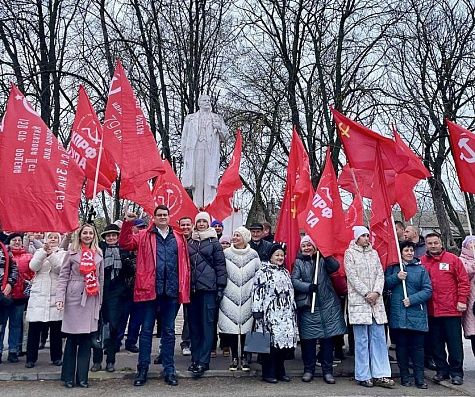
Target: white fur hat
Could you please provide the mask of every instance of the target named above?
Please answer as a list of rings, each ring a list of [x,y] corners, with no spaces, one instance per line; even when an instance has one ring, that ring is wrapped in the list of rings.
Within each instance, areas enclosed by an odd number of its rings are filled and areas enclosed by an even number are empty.
[[[198,220],[203,220],[207,221],[209,227],[211,223],[210,215],[206,212],[200,212],[196,215],[195,220],[195,226]]]

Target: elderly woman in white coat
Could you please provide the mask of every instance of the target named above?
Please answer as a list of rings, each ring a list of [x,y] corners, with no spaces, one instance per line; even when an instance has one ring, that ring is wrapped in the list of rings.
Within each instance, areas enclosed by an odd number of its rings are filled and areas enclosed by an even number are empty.
[[[59,233],[54,232],[46,233],[44,246],[36,250],[32,259],[29,265],[30,269],[35,272],[31,287],[26,314],[26,319],[29,323],[27,348],[26,363],[26,368],[33,368],[38,358],[38,354],[41,332],[46,324],[50,329],[50,358],[54,365],[58,366],[62,365],[62,339],[61,330],[62,312],[58,311],[56,307],[56,293],[57,283],[62,263],[66,253],[63,249],[59,248],[61,237]]]
[[[390,379],[391,373],[385,336],[384,325],[387,321],[382,295],[385,280],[382,266],[378,254],[370,244],[370,237],[368,229],[363,226],[354,226],[354,238],[345,253],[344,262],[348,285],[348,305],[349,323],[353,325],[353,329],[355,341],[355,378],[358,384],[365,387],[373,387],[373,385],[390,388],[396,384]]]
[[[220,305],[219,311],[218,326],[223,344],[230,347],[232,359],[229,371],[235,371],[239,368],[238,357],[241,357],[241,371],[250,371],[249,364],[246,359],[244,353],[245,334],[251,330],[253,320],[252,313],[252,298],[253,278],[261,263],[257,252],[250,247],[251,234],[249,230],[240,225],[234,232],[231,246],[224,251],[228,281],[224,290],[224,295]],[[238,351],[239,336],[241,350],[240,355]]]
[[[56,305],[58,310],[64,311],[62,326],[62,330],[67,336],[64,354],[61,378],[67,388],[72,388],[76,378],[76,384],[81,387],[88,388],[88,374],[92,341],[92,333],[98,330],[99,316],[102,299],[102,289],[104,277],[104,271],[102,253],[98,244],[98,236],[95,227],[85,223],[75,235],[70,248],[66,255],[61,268],[56,293]]]

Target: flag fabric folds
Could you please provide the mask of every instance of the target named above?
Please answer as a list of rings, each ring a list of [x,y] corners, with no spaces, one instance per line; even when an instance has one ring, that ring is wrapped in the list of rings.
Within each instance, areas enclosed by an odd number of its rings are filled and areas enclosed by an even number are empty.
[[[449,131],[449,136],[455,165],[460,185],[461,190],[468,193],[475,193],[475,134],[472,132],[446,119],[446,121]]]
[[[111,82],[103,127],[104,133],[104,146],[114,159],[121,172],[121,188],[120,195],[125,198],[128,194],[133,192],[134,186],[142,187],[145,182],[153,178],[159,173],[163,172],[163,164],[153,135],[138,102],[120,61],[117,61],[116,69]]]
[[[238,129],[236,136],[236,141],[232,157],[230,163],[222,176],[217,189],[217,194],[212,203],[210,203],[206,210],[214,219],[222,220],[231,215],[233,210],[232,203],[234,192],[242,187],[242,183],[240,177],[239,172],[242,150],[242,138],[241,131]]]
[[[336,177],[331,158],[331,152],[328,147],[326,154],[325,165],[318,185],[312,199],[303,213],[305,220],[304,227],[305,231],[312,239],[323,256],[335,255],[339,253],[343,253],[349,245],[340,236],[345,228],[345,216],[342,208],[342,204]]]
[[[109,191],[112,184],[115,180],[117,176],[116,166],[110,155],[102,148],[102,154],[98,156],[101,149],[102,131],[102,127],[94,110],[82,84],[79,88],[78,104],[75,117],[72,128],[70,143],[68,150],[69,154],[84,172],[86,177],[86,197],[89,199],[93,198],[94,183],[96,175],[96,169],[99,167],[97,188],[96,193],[105,190]]]
[[[4,230],[21,231],[47,231],[70,232],[78,227],[78,210],[84,173],[49,129],[16,86],[12,85],[5,113],[0,130],[0,220]]]
[[[174,172],[169,162],[165,160],[163,162],[164,172],[157,179],[152,194],[154,205],[166,205],[170,211],[170,224],[177,225],[179,219],[186,216],[191,218],[193,222],[198,210]]]
[[[286,185],[284,196],[277,223],[274,240],[286,244],[287,249],[286,256],[286,266],[290,271],[298,253],[300,242],[300,231],[299,222],[302,228],[306,218],[302,215],[299,220],[298,215],[304,212],[313,196],[313,190],[311,182],[309,160],[308,155],[298,134],[294,128],[288,162]]]

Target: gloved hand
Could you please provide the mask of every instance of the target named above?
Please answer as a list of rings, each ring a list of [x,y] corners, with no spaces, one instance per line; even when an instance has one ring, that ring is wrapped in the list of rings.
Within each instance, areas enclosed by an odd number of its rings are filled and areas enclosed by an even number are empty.
[[[216,303],[219,305],[221,302],[224,296],[224,290],[222,289],[218,289],[216,297]]]
[[[254,319],[259,320],[257,319],[262,319],[264,317],[264,313],[262,312],[252,312],[252,315]]]
[[[317,292],[318,288],[317,284],[313,284],[313,283],[309,285],[309,292],[312,293]]]

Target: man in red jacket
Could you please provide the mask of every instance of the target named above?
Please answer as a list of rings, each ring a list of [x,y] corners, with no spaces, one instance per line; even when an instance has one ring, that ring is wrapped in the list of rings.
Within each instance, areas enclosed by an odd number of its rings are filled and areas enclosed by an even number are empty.
[[[429,336],[431,340],[433,355],[436,366],[436,373],[432,381],[439,382],[451,378],[452,384],[457,385],[463,384],[463,349],[461,325],[461,318],[463,313],[467,308],[467,301],[470,291],[470,286],[467,273],[460,259],[456,256],[443,249],[440,235],[436,233],[429,233],[425,238],[427,253],[420,259],[430,276],[433,290],[432,297],[428,302],[429,324]],[[448,362],[447,364],[446,346],[448,353]]]
[[[180,304],[189,303],[190,287],[190,268],[187,241],[181,232],[173,230],[169,225],[170,219],[169,210],[165,205],[160,205],[155,208],[153,220],[147,230],[141,230],[136,234],[132,233],[135,218],[135,214],[129,213],[126,217],[119,236],[119,245],[124,249],[137,252],[135,285],[134,290],[134,302],[137,302],[136,309],[143,322],[139,340],[139,351],[137,371],[134,381],[134,386],[143,386],[146,382],[151,356],[153,327],[155,323],[156,313],[159,312],[161,317],[161,354],[166,383],[173,386],[178,385],[174,361],[175,333],[175,320]]]

